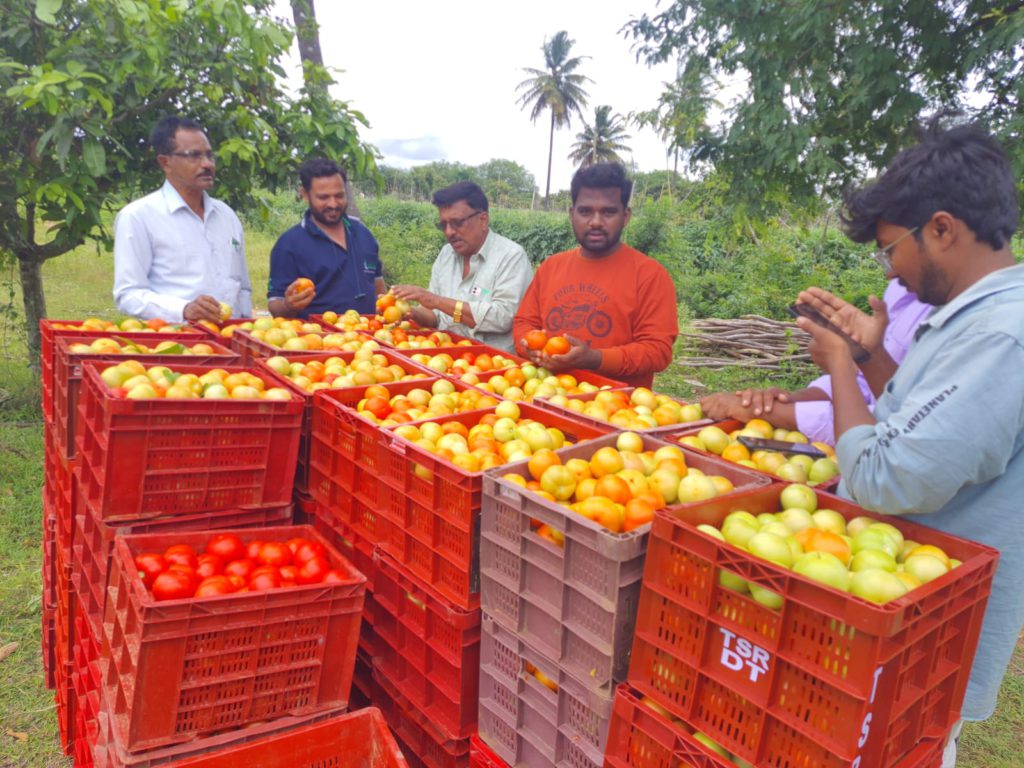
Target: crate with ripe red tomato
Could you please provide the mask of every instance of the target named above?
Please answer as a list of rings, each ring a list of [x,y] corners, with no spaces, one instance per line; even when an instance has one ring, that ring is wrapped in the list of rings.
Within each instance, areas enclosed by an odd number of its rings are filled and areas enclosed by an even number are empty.
[[[103,678],[111,718],[125,749],[134,753],[284,716],[302,716],[344,708],[347,704],[355,660],[366,579],[310,526],[284,526],[258,529],[124,536],[116,537],[103,624],[104,639]],[[154,707],[152,691],[168,691]]]

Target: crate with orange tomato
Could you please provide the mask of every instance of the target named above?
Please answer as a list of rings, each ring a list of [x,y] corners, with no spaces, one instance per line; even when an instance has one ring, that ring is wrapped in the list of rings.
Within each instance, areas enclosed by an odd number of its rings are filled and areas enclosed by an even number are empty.
[[[681,429],[710,424],[711,420],[705,419],[699,404],[685,402],[643,387],[626,387],[622,388],[572,394],[538,395],[537,404],[563,412],[573,412],[578,417],[613,426],[620,429],[653,434],[675,432]]]
[[[655,510],[769,484],[767,477],[713,458],[702,456],[648,435],[613,433],[592,441],[527,458],[485,473],[481,537],[481,608],[496,621],[513,630],[591,688],[610,694],[615,684],[625,679],[650,525]]]
[[[691,425],[667,433],[668,439],[698,451],[717,456],[745,467],[764,472],[782,481],[806,483],[833,491],[838,485],[840,479],[834,446],[818,441],[811,441],[799,431],[774,427],[762,417],[745,422],[730,420],[702,425]],[[815,457],[790,451],[754,449],[748,447],[740,440],[742,436],[805,445],[823,454]]]
[[[393,540],[381,543],[385,550],[459,606],[472,607],[477,604],[476,564],[479,551],[479,526],[484,470],[539,454],[549,454],[558,447],[596,438],[609,432],[528,404],[503,401],[490,408],[401,424],[386,428],[380,433],[381,479],[390,489],[380,510],[392,520]]]

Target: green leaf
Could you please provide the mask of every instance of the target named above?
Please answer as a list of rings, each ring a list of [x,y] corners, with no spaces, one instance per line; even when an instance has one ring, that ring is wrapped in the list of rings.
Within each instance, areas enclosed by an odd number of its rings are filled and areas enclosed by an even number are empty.
[[[101,142],[93,136],[87,136],[84,142],[83,149],[83,159],[90,173],[94,176],[99,176],[103,175],[106,169],[106,155],[105,150]]]
[[[63,0],[36,0],[35,7],[35,14],[38,19],[45,24],[56,25],[56,13],[63,7]]]
[[[151,354],[181,355],[186,353],[186,349],[184,345],[180,343],[177,343],[160,350],[153,350]]]

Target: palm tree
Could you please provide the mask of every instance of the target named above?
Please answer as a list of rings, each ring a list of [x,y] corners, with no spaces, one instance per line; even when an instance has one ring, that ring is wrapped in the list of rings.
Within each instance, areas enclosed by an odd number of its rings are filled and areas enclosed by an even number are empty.
[[[546,109],[551,111],[548,165],[544,207],[548,208],[553,152],[553,138],[556,127],[569,127],[572,113],[576,113],[582,117],[582,108],[586,106],[588,95],[583,86],[591,80],[576,71],[585,57],[569,57],[570,50],[575,41],[569,38],[565,30],[557,32],[551,40],[546,39],[542,48],[545,60],[545,69],[523,68],[531,77],[518,85],[516,91],[523,91],[518,103],[524,108],[531,107],[530,119],[534,122]]]
[[[617,152],[631,150],[623,141],[630,138],[623,118],[619,113],[611,114],[611,108],[608,104],[596,107],[593,125],[588,124],[584,120],[584,130],[576,135],[577,140],[568,158],[583,167],[602,162],[624,162]]]

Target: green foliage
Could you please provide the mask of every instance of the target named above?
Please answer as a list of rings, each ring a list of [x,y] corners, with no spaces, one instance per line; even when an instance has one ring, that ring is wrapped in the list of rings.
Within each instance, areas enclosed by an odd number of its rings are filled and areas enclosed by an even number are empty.
[[[724,3],[711,0],[678,0],[626,23],[626,33],[635,39],[638,53],[650,62],[678,61],[686,81],[668,86],[659,109],[647,117],[681,146],[691,148],[691,159],[707,159],[727,174],[734,194],[758,211],[781,211],[780,199],[806,205],[856,179],[866,168],[880,168],[908,141],[910,128],[924,113],[947,107],[964,107],[1004,138],[1015,154],[1018,170],[1024,170],[1024,154],[1018,140],[1024,120],[1022,77],[1024,66],[1024,3],[971,0],[886,0],[870,3],[842,0],[827,3],[763,1],[747,3]],[[722,124],[708,128],[702,122],[706,100],[723,90],[719,80],[737,85],[738,94]],[[690,142],[679,141],[680,129],[693,129]],[[967,99],[972,90],[982,98]]]
[[[611,105],[601,105],[596,108],[593,125],[584,121],[583,131],[577,134],[569,159],[581,167],[603,162],[624,162],[617,152],[630,150],[629,146],[623,142],[631,137],[626,132],[626,125],[621,115],[611,113]]]
[[[516,162],[503,159],[493,159],[479,166],[472,166],[444,161],[435,162],[409,169],[403,169],[384,166],[380,168],[384,191],[390,196],[419,201],[429,201],[435,191],[457,182],[466,180],[475,182],[482,188],[492,206],[524,208],[531,207],[536,184],[532,174]],[[355,188],[362,194],[373,197],[377,194],[376,186],[369,180],[355,182]]]
[[[296,161],[315,152],[341,158],[358,176],[375,174],[375,151],[357,137],[365,117],[326,94],[327,73],[319,70],[296,98],[284,90],[282,62],[292,42],[292,31],[270,16],[271,0],[159,0],[80,0],[76,2],[0,0],[0,144],[7,149],[0,157],[0,253],[37,268],[42,261],[62,254],[93,237],[110,244],[102,213],[162,181],[146,145],[150,128],[161,115],[178,113],[196,118],[205,126],[218,156],[218,194],[236,206],[250,205],[255,188],[291,185]],[[42,296],[24,296],[30,325],[43,305]]]

